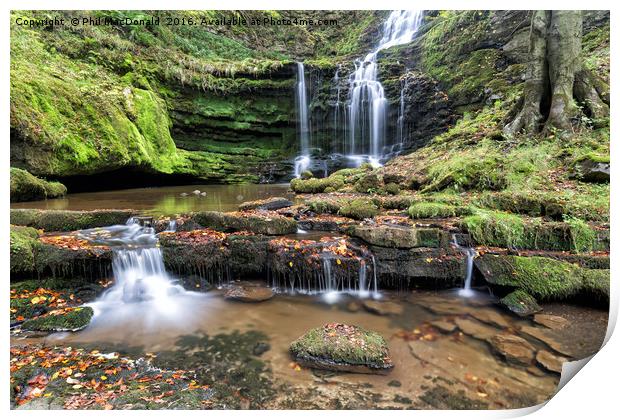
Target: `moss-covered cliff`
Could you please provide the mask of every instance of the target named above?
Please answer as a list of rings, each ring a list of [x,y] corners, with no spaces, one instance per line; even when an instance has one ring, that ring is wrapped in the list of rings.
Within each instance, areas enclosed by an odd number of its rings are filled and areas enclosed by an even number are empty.
[[[364,41],[363,30],[379,20],[370,12],[193,12],[128,12],[102,11],[61,13],[18,11],[11,14],[11,164],[39,175],[61,178],[121,171],[167,175],[214,182],[271,181],[291,172],[290,159],[295,151],[294,60],[339,56],[357,52]],[[211,26],[165,25],[166,19],[219,19],[226,18],[287,19],[297,16],[338,20],[338,25],[318,27],[296,25],[234,26]],[[17,19],[55,17],[64,17],[67,22],[73,17],[107,18],[130,17],[136,19],[159,17],[162,24],[154,26],[123,26],[87,25],[56,27],[29,27],[17,24]],[[344,30],[352,25],[357,28],[351,32]]]

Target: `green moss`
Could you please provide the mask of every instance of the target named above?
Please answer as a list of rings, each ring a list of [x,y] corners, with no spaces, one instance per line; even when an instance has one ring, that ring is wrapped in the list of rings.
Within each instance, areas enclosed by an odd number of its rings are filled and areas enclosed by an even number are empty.
[[[69,231],[114,225],[119,224],[125,224],[128,218],[136,213],[132,210],[105,210],[83,211],[55,210],[17,209],[11,209],[10,218],[12,224],[32,227],[46,231]]]
[[[347,326],[353,330],[354,341],[350,335],[343,334],[338,328],[339,324],[328,324],[323,327],[313,329],[309,331],[290,345],[290,350],[297,359],[317,359],[353,365],[369,365],[373,367],[383,367],[386,363],[388,356],[387,344],[381,335],[355,326]]]
[[[409,215],[412,219],[443,218],[454,217],[469,214],[469,209],[464,207],[458,207],[448,204],[433,202],[416,202],[411,205],[408,210]]]
[[[39,304],[33,304],[30,298],[15,298],[10,300],[11,317],[10,315],[11,322],[17,321],[17,318],[23,319],[27,319],[35,317],[45,313],[48,309],[46,305],[38,303]]]
[[[307,201],[306,203],[311,210],[317,213],[322,214],[337,214],[342,206],[342,202],[340,200],[329,197],[324,198],[314,198]]]
[[[378,214],[378,208],[371,200],[359,198],[344,203],[340,208],[338,212],[341,216],[349,217],[354,219],[361,220],[368,218],[372,218]]]
[[[376,192],[382,184],[381,180],[379,178],[375,172],[372,172],[362,175],[359,180],[356,181],[354,187],[357,192],[364,193],[369,193]]]
[[[41,331],[76,331],[85,328],[89,323],[94,313],[92,308],[87,306],[85,307],[80,307],[68,312],[60,314],[50,314],[26,321],[22,324],[22,328],[26,330]]]
[[[332,174],[330,177],[318,179],[319,178],[313,178],[305,180],[298,178],[291,180],[291,189],[297,193],[320,193],[325,192],[325,189],[331,187],[335,191],[345,185],[344,179],[341,175]]]
[[[34,228],[11,225],[10,232],[10,270],[11,274],[25,273],[34,272],[34,254],[37,244],[38,233]]]
[[[11,201],[14,202],[36,200],[61,197],[65,195],[67,191],[66,187],[59,182],[50,182],[36,177],[23,169],[15,168],[10,168],[10,187]]]
[[[566,218],[566,222],[545,222],[539,218],[527,218],[504,212],[486,211],[479,210],[473,215],[464,218],[461,223],[477,244],[517,249],[535,249],[573,251],[578,252],[590,251],[599,246],[597,236],[594,230],[582,220],[574,218]]]
[[[582,277],[583,281],[582,286],[582,292],[588,297],[598,302],[609,303],[610,299],[610,279],[611,274],[609,269],[582,269]]]
[[[399,185],[393,182],[389,182],[391,183],[387,183],[384,188],[385,192],[390,195],[397,195],[400,193],[400,189]]]
[[[499,304],[505,307],[509,310],[521,316],[527,316],[542,310],[542,309],[531,295],[524,291],[519,289],[512,292],[500,299]]]
[[[477,263],[487,282],[494,286],[510,287],[522,290],[536,299],[547,300],[554,300],[564,299],[576,295],[581,291],[583,283],[583,271],[578,265],[543,257],[529,257],[485,255],[482,259],[477,259]]]

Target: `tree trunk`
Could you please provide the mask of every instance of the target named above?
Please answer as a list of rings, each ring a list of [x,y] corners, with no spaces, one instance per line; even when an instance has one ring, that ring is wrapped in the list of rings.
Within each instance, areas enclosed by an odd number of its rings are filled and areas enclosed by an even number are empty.
[[[529,132],[537,132],[543,119],[540,109],[540,105],[544,96],[547,77],[546,50],[546,38],[547,28],[550,17],[550,11],[533,11],[530,32],[529,59],[526,70],[523,97],[521,102],[522,106],[521,110],[511,123],[507,124],[504,128],[504,133],[510,137],[522,131]]]
[[[581,67],[580,55],[581,51],[582,27],[581,11],[571,11],[559,10],[551,12],[551,19],[547,37],[547,56],[551,89],[551,104],[546,125],[547,130],[552,127],[567,131],[572,129],[572,121],[580,112],[573,99],[573,87],[575,80],[575,74]]]
[[[538,133],[545,118],[544,131],[558,130],[565,132],[572,131],[573,123],[579,118],[581,111],[577,105],[575,99],[583,106],[587,114],[595,123],[606,120],[609,116],[609,88],[606,83],[582,66],[581,56],[582,28],[582,16],[580,11],[533,11],[530,34],[529,60],[527,64],[523,94],[515,108],[519,110],[503,130],[505,135],[510,138],[519,133],[532,134]]]

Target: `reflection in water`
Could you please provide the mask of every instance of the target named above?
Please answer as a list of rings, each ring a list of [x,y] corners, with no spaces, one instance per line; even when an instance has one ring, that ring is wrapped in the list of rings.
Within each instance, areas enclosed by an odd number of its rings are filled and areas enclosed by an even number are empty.
[[[289,184],[242,184],[240,185],[195,185],[132,189],[70,194],[64,198],[16,203],[11,203],[11,208],[32,208],[66,210],[88,210],[118,208],[125,208],[143,210],[150,214],[157,215],[170,215],[195,211],[235,211],[242,202],[268,198],[274,196],[293,197],[288,191]],[[193,194],[197,190],[207,195]]]

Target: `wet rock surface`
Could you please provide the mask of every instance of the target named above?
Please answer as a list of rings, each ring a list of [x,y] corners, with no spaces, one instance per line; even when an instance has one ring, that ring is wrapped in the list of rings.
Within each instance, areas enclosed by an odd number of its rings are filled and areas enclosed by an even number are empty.
[[[539,350],[536,355],[536,361],[547,370],[558,373],[562,373],[562,364],[568,361],[568,359],[554,354],[545,350]]]
[[[529,365],[534,357],[535,348],[529,342],[522,338],[511,334],[498,334],[489,338],[488,341],[495,351],[500,354],[509,362],[525,365]]]
[[[565,328],[568,324],[568,320],[562,317],[554,315],[546,314],[536,314],[533,318],[534,322],[538,324],[543,325],[553,330],[559,330]]]
[[[290,200],[283,197],[272,197],[267,199],[245,202],[239,205],[239,211],[256,210],[265,210],[270,211],[277,210],[289,207],[295,204]]]
[[[236,282],[229,285],[226,289],[224,296],[227,299],[250,303],[262,302],[271,299],[274,295],[273,290],[264,284],[253,282]]]
[[[399,304],[395,302],[388,301],[372,300],[367,299],[362,302],[364,308],[368,311],[375,314],[380,315],[399,315],[403,313],[404,308]]]

